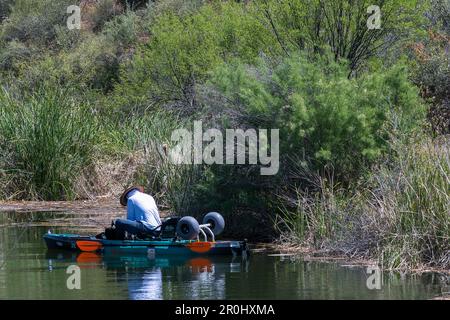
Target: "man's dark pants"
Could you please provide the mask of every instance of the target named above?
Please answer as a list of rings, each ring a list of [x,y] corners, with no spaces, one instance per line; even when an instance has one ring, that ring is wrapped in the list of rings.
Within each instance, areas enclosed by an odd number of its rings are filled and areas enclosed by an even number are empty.
[[[119,233],[123,233],[126,231],[127,233],[135,235],[139,237],[143,238],[147,236],[152,236],[156,233],[152,231],[145,227],[143,223],[136,221],[129,220],[125,219],[117,219],[114,224],[116,228],[116,229]]]

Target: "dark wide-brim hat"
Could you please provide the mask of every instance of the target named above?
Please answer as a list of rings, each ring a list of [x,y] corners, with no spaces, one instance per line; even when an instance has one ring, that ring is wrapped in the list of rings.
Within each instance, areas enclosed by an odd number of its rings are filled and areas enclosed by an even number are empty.
[[[126,206],[127,204],[127,199],[126,197],[129,192],[136,189],[141,192],[144,192],[144,188],[141,186],[134,186],[127,188],[122,194],[120,197],[120,203],[122,206]]]

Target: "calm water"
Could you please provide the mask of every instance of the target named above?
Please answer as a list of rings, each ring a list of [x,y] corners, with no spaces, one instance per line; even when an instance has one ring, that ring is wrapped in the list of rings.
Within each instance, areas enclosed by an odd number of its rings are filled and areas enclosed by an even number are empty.
[[[48,230],[49,226],[39,226],[29,221],[51,221],[59,217],[54,214],[16,214],[0,212],[0,299],[249,299],[429,299],[449,290],[447,275],[427,274],[420,276],[405,276],[395,273],[384,273],[382,290],[369,290],[366,286],[367,275],[365,268],[341,266],[337,263],[307,262],[300,258],[273,256],[265,254],[255,254],[246,260],[231,257],[215,259],[206,258],[186,259],[179,257],[171,259],[151,259],[140,256],[103,256],[90,253],[79,254],[60,252],[48,252],[41,236]],[[68,290],[66,283],[69,276],[66,272],[69,265],[78,265],[81,271],[81,290]],[[51,227],[53,232],[77,232],[72,227]]]

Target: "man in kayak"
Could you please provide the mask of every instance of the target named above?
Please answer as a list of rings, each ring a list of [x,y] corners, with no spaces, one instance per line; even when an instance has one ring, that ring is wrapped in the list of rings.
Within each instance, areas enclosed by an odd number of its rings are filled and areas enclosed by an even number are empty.
[[[132,186],[124,191],[120,198],[121,205],[127,207],[127,219],[117,219],[114,224],[118,233],[125,233],[125,231],[129,234],[137,236],[141,238],[152,235],[159,231],[161,225],[161,221],[157,207],[153,197],[145,193],[143,187],[139,186]]]

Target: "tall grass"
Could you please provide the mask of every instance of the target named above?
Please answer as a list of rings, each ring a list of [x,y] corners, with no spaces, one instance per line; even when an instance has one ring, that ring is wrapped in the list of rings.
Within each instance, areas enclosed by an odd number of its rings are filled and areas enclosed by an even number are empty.
[[[285,240],[316,248],[323,248],[333,251],[376,259],[387,269],[398,269],[419,268],[423,266],[432,266],[446,268],[450,267],[450,153],[448,138],[442,142],[435,142],[428,138],[406,144],[394,142],[392,146],[396,155],[390,162],[381,165],[372,172],[370,178],[359,187],[351,190],[339,188],[317,176],[316,189],[314,193],[297,190],[290,196],[283,196],[281,213],[278,217],[278,226]]]
[[[176,129],[183,126],[184,121],[174,114],[167,111],[158,110],[156,111],[148,112],[141,114],[138,113],[127,116],[120,115],[116,118],[110,119],[105,126],[104,132],[109,136],[108,140],[114,143],[113,150],[121,150],[128,152],[135,150],[142,150],[149,149],[152,145],[157,144],[161,146],[163,144],[169,144],[172,132]]]
[[[373,228],[379,232],[379,238],[378,255],[386,267],[392,269],[428,264],[450,268],[450,142],[447,137],[440,142],[433,142],[428,139],[419,143],[406,145],[396,144],[398,157],[395,165],[392,169],[381,168],[374,177],[376,188],[372,195],[369,204],[368,213],[371,219]]]
[[[193,187],[201,176],[202,167],[194,165],[181,165],[172,163],[166,153],[174,146],[171,137],[174,130],[183,127],[189,128],[188,121],[168,111],[159,110],[142,114],[133,114],[127,117],[120,116],[116,119],[112,118],[105,122],[103,131],[104,135],[102,146],[103,154],[108,154],[113,157],[123,158],[135,153],[139,163],[133,175],[133,181],[129,181],[128,184],[132,183],[145,185],[147,191],[157,196],[160,206],[171,209],[178,214],[188,213],[191,205]],[[166,151],[162,148],[166,145]]]
[[[339,191],[335,190],[333,185],[327,186],[325,179],[319,179],[317,186],[321,192],[312,192],[298,188],[295,188],[292,196],[283,196],[283,201],[281,205],[280,224],[288,231],[289,237],[293,238],[292,240],[305,244],[312,244],[316,247],[321,247],[326,240],[331,238],[336,228],[336,214],[340,214],[340,210],[338,210],[338,195]]]
[[[134,149],[144,147],[145,161],[145,165],[143,169],[142,176],[149,189],[157,192],[162,203],[176,214],[181,215],[189,214],[194,201],[193,192],[198,182],[203,177],[203,168],[201,165],[185,164],[177,164],[172,162],[169,156],[170,149],[174,147],[171,137],[173,130],[183,127],[188,128],[189,125],[187,121],[166,113],[157,113],[152,122],[145,121],[143,126],[142,135],[138,132],[136,137],[133,133]]]
[[[307,247],[347,253],[365,250],[365,244],[355,231],[361,227],[361,193],[351,195],[349,191],[334,183],[333,179],[313,174],[308,174],[311,189],[294,188],[293,192],[284,193],[280,198],[280,209],[275,221],[276,227],[281,234],[283,241]]]
[[[29,96],[21,98],[14,97],[5,90],[0,91],[0,142],[1,154],[9,154],[9,159],[3,159],[4,173],[10,177],[18,191],[15,195],[16,198],[53,200],[64,199],[74,199],[76,195],[74,189],[74,183],[84,167],[93,159],[98,126],[95,116],[86,108],[70,98],[68,92],[58,89],[42,89]]]

